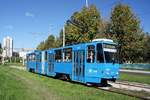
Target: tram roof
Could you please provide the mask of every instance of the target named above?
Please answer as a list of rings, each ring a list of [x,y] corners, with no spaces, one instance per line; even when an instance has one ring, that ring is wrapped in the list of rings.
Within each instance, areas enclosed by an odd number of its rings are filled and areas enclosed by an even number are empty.
[[[112,41],[93,41],[89,42],[83,43],[78,44],[68,45],[64,47],[55,48],[49,49],[47,50],[56,50],[68,48],[71,48],[79,46],[83,46],[95,44],[100,43],[112,44],[116,45],[114,44],[117,44]],[[46,49],[45,51],[47,51]]]
[[[62,49],[69,48],[75,48],[79,47],[83,48],[87,45],[90,45],[100,43],[113,44],[117,44],[115,43],[112,41],[111,41],[108,39],[106,39],[110,41],[106,41],[103,39],[100,40],[102,41],[97,41],[97,40],[83,43],[78,44],[68,45],[64,47],[52,48],[44,50],[40,51],[42,50],[35,50],[29,53],[27,53],[27,55],[41,52],[45,52],[47,51],[50,52],[48,51],[54,52],[52,51]]]

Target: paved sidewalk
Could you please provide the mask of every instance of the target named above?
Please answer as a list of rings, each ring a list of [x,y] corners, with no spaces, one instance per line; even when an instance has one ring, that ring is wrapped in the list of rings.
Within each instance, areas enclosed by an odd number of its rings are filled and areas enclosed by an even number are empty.
[[[13,65],[9,67],[14,68],[21,70],[26,70],[26,67],[17,66],[13,66]]]

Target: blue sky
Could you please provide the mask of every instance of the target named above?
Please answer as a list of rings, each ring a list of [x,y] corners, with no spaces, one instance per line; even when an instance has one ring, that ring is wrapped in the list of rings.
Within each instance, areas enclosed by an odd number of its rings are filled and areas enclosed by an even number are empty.
[[[14,48],[35,48],[41,41],[46,39],[48,35],[52,34],[56,36],[58,36],[58,34],[63,26],[66,20],[69,19],[73,12],[78,11],[85,5],[85,0],[0,0],[0,42],[2,42],[3,37],[7,36],[11,36],[13,38],[14,42]],[[137,17],[140,19],[141,23],[141,27],[145,32],[149,32],[150,33],[150,4],[150,0],[119,0],[123,3],[129,5]],[[100,13],[103,19],[109,19],[111,10],[118,0],[89,0],[89,4],[95,4]]]

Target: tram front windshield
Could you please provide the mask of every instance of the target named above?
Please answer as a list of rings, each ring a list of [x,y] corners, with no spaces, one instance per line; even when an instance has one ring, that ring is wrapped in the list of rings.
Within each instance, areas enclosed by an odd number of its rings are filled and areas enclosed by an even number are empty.
[[[104,45],[100,44],[97,44],[97,62],[99,63],[103,63],[105,61],[107,63],[117,63],[117,53],[116,46],[111,44],[102,44]]]
[[[103,44],[103,49],[106,63],[116,63],[117,61],[117,53],[116,46],[115,45],[107,44]]]

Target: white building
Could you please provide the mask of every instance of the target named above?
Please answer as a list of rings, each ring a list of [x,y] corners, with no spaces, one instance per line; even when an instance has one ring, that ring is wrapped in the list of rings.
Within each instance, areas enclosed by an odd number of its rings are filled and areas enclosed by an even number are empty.
[[[3,57],[12,57],[13,51],[13,41],[11,37],[7,36],[8,37],[3,38],[3,46],[2,44],[3,50]]]

